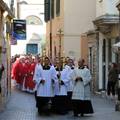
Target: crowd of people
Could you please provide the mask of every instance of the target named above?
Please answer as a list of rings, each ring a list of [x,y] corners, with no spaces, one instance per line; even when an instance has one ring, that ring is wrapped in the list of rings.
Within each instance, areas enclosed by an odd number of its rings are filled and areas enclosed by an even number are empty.
[[[35,88],[35,84],[33,80],[34,71],[35,69],[36,61],[35,57],[34,57],[30,55],[25,55],[19,56],[20,55],[16,56],[13,58],[12,58],[11,62],[12,60],[12,67],[11,74],[12,80],[15,82],[13,82],[17,88],[22,89],[20,90],[25,91],[33,93]]]
[[[75,67],[74,60],[68,57],[66,58],[64,62],[62,61],[58,58],[53,62],[51,64],[51,61],[47,56],[43,58],[39,56],[34,57],[30,56],[21,56],[14,61],[12,65],[12,79],[16,81],[16,84],[21,90],[29,92],[34,92],[35,94],[36,106],[40,115],[43,114],[48,114],[53,113],[65,115],[66,114],[70,111],[73,111],[73,115],[76,116],[80,116],[78,115],[84,116],[84,114],[90,114],[94,113],[94,112],[91,101],[90,94],[90,88],[91,76],[90,71],[86,65],[84,59],[79,59],[77,67],[76,65]]]

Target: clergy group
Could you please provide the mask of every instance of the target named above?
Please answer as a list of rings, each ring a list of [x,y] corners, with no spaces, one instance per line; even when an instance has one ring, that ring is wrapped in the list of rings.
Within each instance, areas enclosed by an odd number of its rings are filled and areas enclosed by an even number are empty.
[[[70,58],[69,57],[66,61],[64,65],[63,64],[59,59],[54,62],[54,63],[47,57],[45,57],[43,61],[41,58],[42,57],[37,57],[37,63],[36,63],[34,72],[33,79],[35,86],[35,92],[36,106],[40,115],[44,114],[49,115],[52,113],[64,115],[68,113],[70,112],[68,111],[73,111],[73,115],[76,117],[79,116],[83,116],[86,114],[91,114],[94,112],[93,109],[90,96],[90,88],[91,76],[89,68],[85,64],[85,63],[84,59],[79,59],[77,63],[77,67],[76,65],[75,67],[74,60]]]

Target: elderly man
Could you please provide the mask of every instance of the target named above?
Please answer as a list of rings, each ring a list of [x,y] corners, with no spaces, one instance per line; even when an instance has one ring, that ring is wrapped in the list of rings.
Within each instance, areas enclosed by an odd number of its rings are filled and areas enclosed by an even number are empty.
[[[89,69],[83,64],[85,63],[84,59],[80,59],[78,62],[78,68],[75,68],[72,73],[71,73],[69,77],[71,77],[68,79],[72,79],[74,84],[73,85],[73,95],[72,93],[73,108],[74,116],[78,116],[78,114],[81,114],[82,117],[83,115],[89,113],[93,113],[93,109],[90,98],[90,87],[91,75]]]

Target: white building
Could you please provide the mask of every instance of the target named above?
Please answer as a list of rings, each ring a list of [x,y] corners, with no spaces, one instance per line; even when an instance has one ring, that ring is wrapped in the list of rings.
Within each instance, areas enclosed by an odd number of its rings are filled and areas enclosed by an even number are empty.
[[[19,18],[20,19],[26,20],[26,36],[27,36],[25,40],[17,40],[17,45],[12,45],[11,50],[12,55],[19,54],[28,54],[26,53],[38,54],[42,52],[43,44],[44,46],[45,40],[46,26],[44,20],[44,1],[42,0],[43,1],[33,0],[27,0],[25,1],[19,0],[17,4],[17,8],[18,10],[17,15]],[[17,17],[16,19],[18,19]]]

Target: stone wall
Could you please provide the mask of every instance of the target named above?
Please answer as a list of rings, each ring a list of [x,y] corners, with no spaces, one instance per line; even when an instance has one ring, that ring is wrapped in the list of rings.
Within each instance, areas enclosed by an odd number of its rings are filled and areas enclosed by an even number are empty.
[[[98,45],[97,40],[97,33],[91,33],[93,34],[88,34],[88,44],[89,52],[91,47],[92,51],[92,54],[91,52],[92,56],[91,60],[87,60],[89,61],[89,66],[91,70],[92,76],[91,90],[94,92],[98,90],[98,67],[99,69],[98,62],[99,58],[98,57],[98,50],[97,43]],[[88,57],[90,58],[90,52]],[[90,62],[91,61],[93,62]]]

